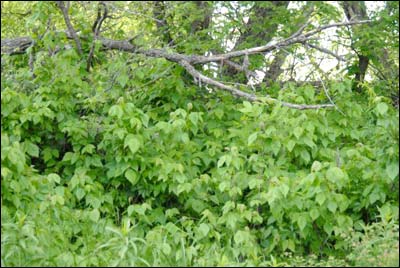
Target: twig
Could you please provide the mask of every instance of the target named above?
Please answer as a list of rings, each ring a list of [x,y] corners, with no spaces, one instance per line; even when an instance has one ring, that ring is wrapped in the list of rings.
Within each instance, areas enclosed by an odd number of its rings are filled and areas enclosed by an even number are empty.
[[[343,115],[345,115],[337,106],[333,101],[330,96],[328,92],[328,90],[325,85],[325,84],[321,78],[318,72],[315,73],[315,74],[317,78],[321,83],[326,96],[333,107],[334,107]],[[289,54],[291,53],[286,50],[287,49],[282,48],[280,48],[284,51]],[[298,58],[297,58],[299,61],[306,65],[306,63],[300,59]]]
[[[86,66],[87,71],[89,71],[92,64],[92,60],[94,55],[95,45],[99,35],[102,24],[107,17],[108,15],[108,9],[106,5],[105,5],[103,1],[102,0],[99,4],[97,17],[95,22],[92,28],[94,34],[94,38],[91,47],[88,57],[87,62],[87,68]],[[104,10],[103,15],[101,11],[101,6],[103,6]]]
[[[202,74],[195,69],[189,62],[183,60],[178,63],[182,66],[196,79],[201,80],[205,83],[219,88],[229,92],[235,96],[244,98],[251,101],[258,101],[262,102],[263,98],[257,96],[237,89],[214,80]],[[301,110],[308,109],[318,109],[325,108],[334,107],[334,105],[330,104],[310,105],[302,104],[295,104],[281,101],[277,99],[269,97],[264,97],[265,100],[275,102],[287,107]]]
[[[313,48],[322,52],[326,54],[328,54],[334,57],[339,61],[345,61],[344,57],[336,54],[333,52],[325,48],[319,47],[319,46],[308,43],[305,43],[305,47],[306,46]]]
[[[245,69],[243,65],[240,65],[232,61],[228,60],[223,60],[222,62],[227,65],[234,68],[239,71],[246,72],[251,76],[256,77],[257,77],[257,76],[256,72],[250,70],[246,68]]]

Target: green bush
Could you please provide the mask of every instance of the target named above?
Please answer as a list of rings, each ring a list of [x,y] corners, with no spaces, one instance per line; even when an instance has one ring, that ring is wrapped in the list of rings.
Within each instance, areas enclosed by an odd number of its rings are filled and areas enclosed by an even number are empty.
[[[360,98],[349,92],[349,83],[333,85],[335,97],[345,115],[333,110],[296,111],[283,107],[243,102],[221,96],[197,99],[193,97],[194,88],[185,88],[178,78],[172,75],[148,88],[146,92],[129,92],[116,96],[111,92],[102,90],[102,72],[94,72],[98,85],[91,86],[79,79],[67,81],[58,75],[57,66],[63,61],[54,61],[55,67],[36,77],[37,89],[30,93],[15,89],[11,81],[5,80],[6,88],[1,92],[2,115],[1,119],[2,197],[2,261],[4,265],[197,265],[257,265],[270,260],[269,255],[278,256],[286,252],[319,256],[345,256],[349,243],[346,239],[361,224],[374,222],[379,218],[397,221],[398,215],[398,113],[380,97]],[[287,89],[281,97],[288,98],[293,94]],[[47,76],[55,77],[54,84],[48,84]],[[355,256],[351,262],[359,264]]]

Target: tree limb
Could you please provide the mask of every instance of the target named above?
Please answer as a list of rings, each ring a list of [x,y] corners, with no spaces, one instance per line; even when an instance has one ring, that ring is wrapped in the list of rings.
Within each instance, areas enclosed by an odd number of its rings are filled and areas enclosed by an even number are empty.
[[[253,102],[256,101],[263,101],[263,100],[275,102],[287,107],[295,109],[303,110],[308,109],[317,109],[333,107],[335,106],[332,104],[309,105],[303,104],[295,104],[281,101],[277,99],[269,97],[259,97],[253,94],[245,92],[212,79],[202,74],[193,67],[189,62],[183,60],[178,63],[182,66],[195,78],[200,80],[207,84],[214,86],[229,92],[235,96],[243,98]]]
[[[333,52],[325,48],[317,46],[318,45],[314,45],[309,43],[305,43],[305,45],[320,51],[321,52],[325,53],[326,54],[330,55],[334,57],[339,61],[345,61],[344,57],[336,54]]]
[[[298,104],[288,103],[269,97],[260,97],[253,94],[242,91],[238,89],[215,80],[202,74],[194,68],[193,64],[202,64],[212,62],[219,62],[223,61],[231,63],[230,58],[259,53],[264,53],[288,46],[297,43],[304,43],[312,38],[316,34],[321,31],[328,28],[350,25],[369,23],[370,19],[363,21],[353,21],[337,23],[322,26],[308,32],[299,34],[273,43],[262,46],[215,55],[206,56],[200,55],[191,55],[169,52],[163,49],[143,49],[136,46],[125,40],[115,40],[99,37],[97,38],[102,44],[104,50],[116,50],[145,55],[151,57],[164,58],[172,62],[176,62],[188,71],[194,78],[207,84],[229,92],[237,97],[244,98],[250,101],[261,101],[265,100],[275,102],[287,107],[301,110],[306,109],[315,109],[335,107],[332,103],[328,104],[314,105]],[[24,53],[27,48],[32,44],[33,40],[28,37],[22,37],[18,38],[1,40],[1,54],[19,54]],[[80,52],[82,53],[80,42],[78,37],[71,24],[67,13],[68,9],[62,1],[56,1],[63,12],[68,29],[68,37],[74,39]],[[233,65],[238,69],[245,71],[246,68]],[[100,22],[95,26],[101,26]],[[94,27],[98,29],[101,27]]]

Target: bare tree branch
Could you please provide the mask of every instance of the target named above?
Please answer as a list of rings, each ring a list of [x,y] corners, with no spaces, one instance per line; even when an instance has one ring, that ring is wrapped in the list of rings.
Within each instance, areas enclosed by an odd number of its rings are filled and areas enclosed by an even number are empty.
[[[247,72],[250,76],[254,77],[258,77],[257,76],[256,72],[252,71],[247,68],[244,68],[244,66],[236,63],[232,61],[228,60],[223,60],[223,63],[229,66],[234,68],[238,71],[243,72]]]
[[[264,53],[289,46],[296,43],[304,43],[312,39],[314,35],[328,28],[359,24],[369,23],[371,20],[361,21],[355,21],[336,23],[328,25],[324,25],[311,31],[301,34],[301,30],[299,35],[290,37],[271,44],[222,54],[206,56],[200,55],[191,55],[169,52],[163,49],[143,49],[136,46],[126,40],[119,41],[105,38],[98,36],[101,25],[106,16],[105,12],[101,18],[104,18],[95,25],[95,35],[102,44],[104,50],[116,50],[159,58],[164,58],[172,62],[177,63],[187,70],[192,76],[200,82],[217,87],[218,88],[230,92],[232,95],[252,101],[263,101],[265,100],[275,102],[287,107],[301,110],[306,109],[315,109],[335,107],[335,105],[327,93],[327,96],[331,103],[329,104],[312,105],[288,103],[269,97],[261,97],[254,94],[243,91],[215,80],[202,74],[194,68],[193,64],[201,64],[213,62],[225,62],[242,71],[249,72],[247,68],[239,65],[230,61],[231,58],[260,53]],[[27,48],[32,44],[33,40],[27,36],[14,39],[9,39],[1,40],[1,53],[12,54],[17,54],[24,53]],[[81,46],[79,39],[70,22],[67,11],[69,5],[66,7],[62,1],[56,1],[63,12],[68,29],[69,37],[74,39],[81,54],[82,53]],[[326,88],[324,87],[325,92],[327,92]]]
[[[336,27],[358,24],[363,24],[371,22],[371,20],[365,20],[363,21],[351,21],[331,24],[318,27],[318,28],[295,37],[290,37],[274,43],[252,48],[230,52],[224,54],[220,54],[209,56],[192,56],[192,60],[190,62],[194,64],[200,64],[211,62],[218,62],[222,60],[229,59],[234,57],[238,57],[246,55],[250,55],[260,53],[264,53],[272,51],[280,47],[285,47],[294,44],[299,43],[303,43],[311,39],[311,37],[320,32],[326,29]]]
[[[314,45],[309,43],[305,43],[305,45],[320,51],[326,54],[330,55],[334,57],[339,61],[345,61],[344,57],[336,54],[336,53],[333,52],[325,48],[317,46],[318,45]]]
[[[193,67],[189,62],[183,60],[178,63],[182,66],[195,78],[202,81],[207,84],[214,86],[229,92],[235,96],[243,98],[253,102],[256,101],[263,101],[263,100],[275,102],[287,107],[295,109],[303,110],[308,109],[317,109],[333,107],[335,106],[332,104],[309,105],[303,104],[295,104],[281,101],[274,98],[268,97],[259,97],[253,94],[242,91],[235,88],[214,80],[202,74]]]

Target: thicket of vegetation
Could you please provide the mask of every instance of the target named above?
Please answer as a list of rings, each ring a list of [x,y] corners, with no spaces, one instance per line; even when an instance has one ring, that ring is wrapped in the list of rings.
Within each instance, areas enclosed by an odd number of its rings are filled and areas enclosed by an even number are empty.
[[[399,155],[398,66],[398,2],[392,2],[367,10],[364,2],[292,2],[286,1],[252,2],[109,2],[103,1],[1,2],[1,266],[320,266],[398,266]],[[323,60],[337,60],[336,68],[323,72]]]

